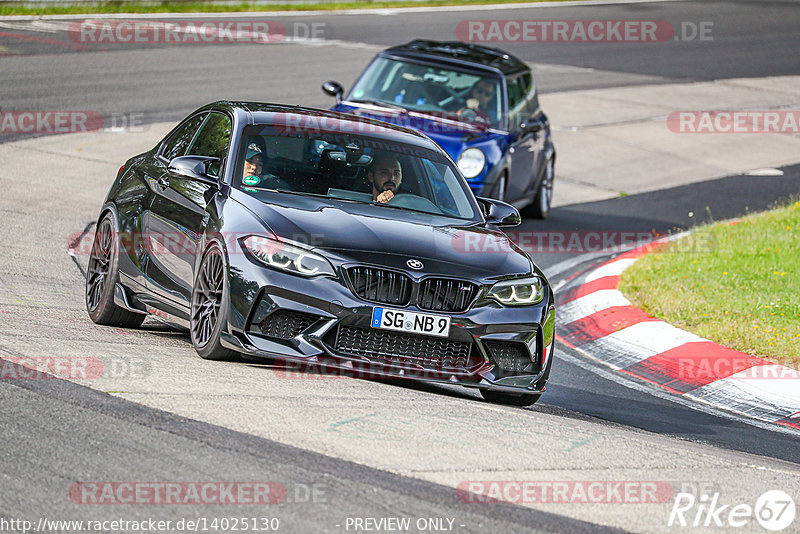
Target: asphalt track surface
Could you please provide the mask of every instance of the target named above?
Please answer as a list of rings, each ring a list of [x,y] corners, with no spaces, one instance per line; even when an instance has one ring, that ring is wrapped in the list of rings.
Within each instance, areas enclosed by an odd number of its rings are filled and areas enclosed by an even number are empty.
[[[280,21],[291,35],[303,36],[314,23],[321,24],[323,39],[355,44],[339,47],[308,43],[308,50],[286,53],[280,46],[224,45],[174,46],[142,43],[86,44],[70,37],[66,30],[75,19],[64,20],[60,31],[28,31],[23,20],[5,23],[18,25],[0,28],[0,53],[5,54],[0,99],[3,109],[62,109],[93,110],[108,118],[111,114],[138,113],[145,122],[178,120],[204,103],[219,99],[272,100],[316,106],[330,106],[330,99],[319,92],[320,78],[333,78],[348,86],[377,50],[415,38],[455,39],[459,21],[480,19],[561,20],[653,20],[669,22],[680,36],[682,23],[710,23],[712,40],[678,40],[654,43],[503,43],[503,47],[528,62],[546,69],[537,79],[542,93],[572,89],[797,74],[797,58],[800,54],[800,33],[796,32],[797,4],[791,1],[708,1],[698,2],[663,2],[589,6],[463,11],[441,8],[421,13],[387,14],[278,16],[272,14],[249,18],[237,16],[235,20]],[[79,50],[104,52],[77,54]]]
[[[320,82],[331,77],[348,84],[379,48],[415,37],[455,38],[453,21],[469,18],[624,19],[715,22],[713,43],[678,42],[653,45],[510,44],[506,48],[536,66],[543,93],[583,88],[798,74],[800,8],[796,3],[709,1],[548,8],[546,15],[538,10],[503,10],[502,15],[443,11],[386,15],[320,15],[283,19],[285,24],[313,19],[325,23],[325,38],[339,40],[338,46],[292,45],[290,58],[277,46],[224,45],[195,47],[119,46],[100,51],[77,51],[56,42],[72,43],[63,31],[51,34],[0,28],[0,44],[9,56],[0,58],[0,102],[4,109],[92,109],[104,115],[135,113],[146,123],[178,119],[200,105],[219,98],[269,100],[323,106],[331,104],[319,91]],[[74,481],[91,479],[102,465],[102,480],[282,480],[290,492],[286,502],[275,510],[292,532],[339,531],[346,517],[378,517],[401,514],[424,517],[453,516],[469,532],[566,532],[599,531],[600,526],[555,513],[509,505],[476,506],[460,504],[449,487],[369,466],[145,406],[66,381],[1,380],[0,387],[4,415],[2,445],[4,488],[0,492],[0,517],[71,514],[75,507],[63,500],[64,488]],[[786,470],[796,470],[800,459],[797,434],[773,430],[717,411],[686,404],[642,384],[620,379],[565,347],[559,345],[547,393],[526,415],[534,425],[538,415],[606,425],[609,432],[651,433],[658,439],[708,444],[724,458],[737,451],[752,455],[753,463],[769,458],[785,461]],[[759,180],[738,176],[610,200],[557,208],[546,222],[524,221],[520,231],[565,230],[673,231],[710,219],[719,220],[767,208],[800,192],[800,167],[789,167],[782,176]],[[546,270],[557,268],[551,284],[572,276],[601,260],[568,254],[545,254],[533,257]],[[471,393],[428,385],[377,385],[401,391],[404,398],[478,399]],[[158,508],[160,518],[213,515],[208,509],[189,505],[179,510]],[[155,343],[186,342],[184,337],[150,325]],[[315,484],[325,485],[326,498],[309,503],[297,496]],[[102,508],[80,509],[84,517],[105,517]],[[249,508],[226,508],[225,515],[253,515]],[[70,214],[70,220],[90,221],[96,213]],[[632,517],[629,529],[644,530]],[[6,355],[20,355],[7,347],[1,347]]]

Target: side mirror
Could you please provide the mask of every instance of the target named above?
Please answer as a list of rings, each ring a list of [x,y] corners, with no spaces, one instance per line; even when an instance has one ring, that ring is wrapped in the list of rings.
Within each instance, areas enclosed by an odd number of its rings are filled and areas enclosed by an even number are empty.
[[[476,197],[484,213],[484,216],[487,224],[491,224],[500,227],[511,227],[520,225],[522,220],[518,210],[509,204],[498,200],[481,197]]]
[[[334,81],[327,81],[322,84],[322,89],[324,93],[328,95],[336,98],[337,103],[341,102],[344,90],[342,86],[338,82]]]
[[[221,158],[202,156],[178,156],[169,162],[168,169],[168,173],[176,177],[192,179],[210,185],[219,185],[218,178],[208,175],[208,166],[212,163],[217,161]]]
[[[527,118],[520,125],[520,130],[525,133],[536,133],[542,130],[545,125],[542,119]]]

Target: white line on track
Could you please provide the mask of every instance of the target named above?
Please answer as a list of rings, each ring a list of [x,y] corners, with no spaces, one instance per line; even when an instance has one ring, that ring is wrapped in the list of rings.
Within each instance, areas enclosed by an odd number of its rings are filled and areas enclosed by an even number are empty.
[[[46,33],[56,33],[60,31],[65,31],[69,28],[69,24],[65,21],[49,21],[38,19],[30,21],[7,21],[0,17],[0,28],[22,31],[32,31]]]

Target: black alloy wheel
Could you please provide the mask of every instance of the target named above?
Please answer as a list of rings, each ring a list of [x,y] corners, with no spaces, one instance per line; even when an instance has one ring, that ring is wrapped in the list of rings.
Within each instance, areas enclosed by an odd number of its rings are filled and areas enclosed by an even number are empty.
[[[119,279],[118,266],[118,258],[119,252],[117,232],[113,213],[109,212],[101,220],[96,230],[87,268],[86,287],[85,295],[87,311],[93,322],[103,325],[133,328],[140,326],[146,317],[146,313],[136,313],[115,305],[114,296],[115,287]]]
[[[222,346],[220,339],[227,313],[226,278],[224,258],[221,249],[215,243],[206,252],[197,274],[192,293],[191,302],[190,335],[193,345],[200,356],[205,359],[214,360],[233,360],[238,358],[238,353]]]

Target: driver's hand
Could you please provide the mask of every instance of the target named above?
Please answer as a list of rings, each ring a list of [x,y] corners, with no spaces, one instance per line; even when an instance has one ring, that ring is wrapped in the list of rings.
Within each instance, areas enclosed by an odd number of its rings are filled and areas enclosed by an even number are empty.
[[[386,190],[378,195],[376,199],[376,202],[382,203],[386,203],[394,197],[394,193],[390,190]]]

